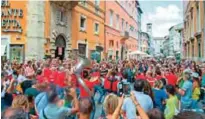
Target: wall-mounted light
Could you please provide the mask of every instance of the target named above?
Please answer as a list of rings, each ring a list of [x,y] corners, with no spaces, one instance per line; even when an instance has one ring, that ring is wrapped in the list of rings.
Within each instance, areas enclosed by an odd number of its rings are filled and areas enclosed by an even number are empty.
[[[87,39],[85,39],[85,44],[87,41]]]

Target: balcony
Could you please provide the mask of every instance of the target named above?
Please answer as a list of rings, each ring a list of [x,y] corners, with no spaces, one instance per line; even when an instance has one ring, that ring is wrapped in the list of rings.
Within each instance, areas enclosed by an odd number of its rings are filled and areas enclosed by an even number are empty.
[[[64,1],[58,0],[52,1],[50,0],[50,2],[54,3],[62,7],[70,9],[68,8],[72,8],[76,6],[77,4],[78,6],[78,1]]]
[[[129,38],[129,32],[128,31],[125,31],[121,32],[122,39],[120,40],[125,40]]]

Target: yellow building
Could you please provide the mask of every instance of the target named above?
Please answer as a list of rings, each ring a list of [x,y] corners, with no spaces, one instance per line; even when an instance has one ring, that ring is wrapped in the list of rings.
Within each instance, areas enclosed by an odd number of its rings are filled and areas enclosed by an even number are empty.
[[[205,58],[205,20],[205,2],[203,1],[186,1],[184,4],[184,35],[185,57],[194,60],[205,60],[204,58]]]
[[[45,1],[45,5],[44,9],[45,15],[45,22],[44,27],[45,29],[44,34],[46,41],[45,39],[44,47],[45,51],[45,55],[53,57],[59,57],[63,59],[64,58],[70,57],[75,58],[73,57],[78,56],[74,54],[79,54],[88,57],[89,59],[91,55],[96,49],[100,49],[102,50],[104,43],[104,3],[105,2],[101,1],[96,0],[98,1]],[[100,54],[103,55],[103,53]]]
[[[26,28],[27,22],[25,18],[27,14],[27,10],[26,6],[27,2],[25,1],[11,1],[13,2],[7,1],[2,1],[1,4],[1,55],[3,59],[9,59],[13,60],[15,59],[21,62],[24,60],[25,55],[26,41],[26,36],[27,26]]]
[[[71,36],[72,40],[72,49],[78,49],[80,55],[83,55],[89,58],[91,58],[91,54],[96,50],[96,46],[97,48],[102,50],[104,43],[104,28],[105,6],[105,2],[103,1],[97,0],[95,1],[79,1],[77,5],[72,10],[72,32]],[[101,56],[103,56],[103,53],[101,53]]]

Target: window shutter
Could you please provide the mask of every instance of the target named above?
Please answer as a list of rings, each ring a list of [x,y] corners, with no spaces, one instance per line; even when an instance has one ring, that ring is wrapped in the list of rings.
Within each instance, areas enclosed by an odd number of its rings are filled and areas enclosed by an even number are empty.
[[[61,15],[60,10],[57,10],[56,13],[56,20],[58,24],[60,21]]]
[[[68,16],[65,11],[63,14],[63,21],[65,24],[66,26],[68,22]]]

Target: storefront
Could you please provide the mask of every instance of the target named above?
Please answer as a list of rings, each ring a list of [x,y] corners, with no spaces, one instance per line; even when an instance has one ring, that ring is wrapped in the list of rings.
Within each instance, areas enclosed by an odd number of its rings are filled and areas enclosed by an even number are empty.
[[[24,15],[26,12],[26,1],[10,1],[4,0],[6,1],[2,1],[1,6],[1,35],[2,33],[1,40],[1,56],[3,60],[9,59],[11,61],[15,60],[19,62],[23,62],[24,60],[25,39],[26,29],[25,31],[26,17],[24,17]]]
[[[16,60],[15,61],[22,63],[24,60],[24,45],[12,45],[14,44],[10,45],[10,60],[12,61]]]

